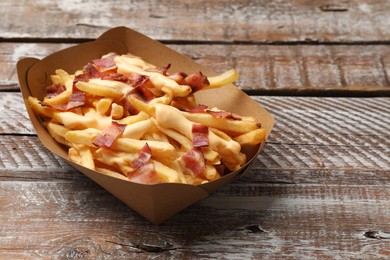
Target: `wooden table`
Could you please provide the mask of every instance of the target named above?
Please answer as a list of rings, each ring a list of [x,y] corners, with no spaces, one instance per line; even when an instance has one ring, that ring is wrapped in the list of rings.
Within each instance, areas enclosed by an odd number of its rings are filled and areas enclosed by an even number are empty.
[[[224,1],[200,1],[194,6],[193,1],[95,1],[42,1],[8,0],[0,3],[0,233],[0,259],[153,259],[157,257],[172,259],[214,258],[219,259],[389,259],[390,253],[390,2],[385,0],[325,1],[261,1],[228,0]],[[276,125],[266,145],[248,175],[218,190],[208,198],[189,207],[161,225],[151,224],[99,186],[46,150],[39,141],[27,116],[17,82],[15,64],[18,59],[28,56],[41,58],[51,53],[78,43],[93,40],[110,27],[127,26],[158,40],[200,63],[220,72],[234,66],[241,74],[238,85],[266,108],[276,119]]]

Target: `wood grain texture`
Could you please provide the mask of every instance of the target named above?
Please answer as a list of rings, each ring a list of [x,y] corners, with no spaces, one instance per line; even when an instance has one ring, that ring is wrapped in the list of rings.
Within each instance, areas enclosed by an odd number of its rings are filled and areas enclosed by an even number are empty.
[[[141,1],[134,0],[125,2],[116,0],[97,1],[61,0],[55,1],[43,0],[37,1],[17,0],[11,0],[0,3],[2,22],[0,29],[0,34],[3,39],[87,39],[95,38],[108,28],[123,25],[133,28],[156,39],[174,41],[180,40],[191,41],[212,41],[275,42],[340,42],[363,41],[390,41],[390,33],[386,29],[390,24],[388,17],[390,6],[389,2],[385,0],[325,1],[319,0],[289,1],[285,0],[273,1],[262,0],[256,1],[239,0],[217,1],[200,1],[194,2],[189,0]]]
[[[264,93],[271,94],[280,91],[300,95],[317,91],[324,91],[333,94],[337,92],[350,93],[377,93],[376,95],[390,95],[390,45],[377,45],[373,46],[359,45],[354,46],[326,45],[305,46],[301,45],[284,46],[270,45],[243,45],[235,44],[231,45],[213,44],[207,46],[196,44],[169,44],[168,46],[199,63],[216,71],[221,72],[233,67],[239,71],[240,77],[236,84],[244,90],[256,93]],[[18,86],[15,65],[18,60],[24,57],[31,57],[42,58],[56,51],[72,46],[72,44],[17,43],[0,43],[1,52],[0,57],[0,90],[18,90]]]
[[[389,207],[390,186],[318,185],[242,185],[238,182],[222,188],[206,199],[183,211],[160,226],[152,226],[95,184],[87,181],[79,182],[8,182],[0,181],[0,200],[2,211],[2,225],[0,241],[0,256],[16,259],[77,259],[81,258],[94,259],[131,259],[135,258],[150,259],[158,258],[167,259],[200,258],[229,259],[292,258],[319,259],[349,258],[362,259],[385,259],[389,253],[390,218]],[[379,187],[385,190],[379,191]]]

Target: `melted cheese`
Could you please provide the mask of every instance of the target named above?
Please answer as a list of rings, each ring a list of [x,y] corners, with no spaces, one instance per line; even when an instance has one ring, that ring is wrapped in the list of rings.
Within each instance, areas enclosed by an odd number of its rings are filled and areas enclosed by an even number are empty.
[[[111,80],[93,79],[89,79],[89,81],[88,82],[96,85],[104,87],[108,87],[116,90],[123,93],[124,95],[133,89],[130,85],[123,82]]]
[[[156,119],[158,123],[167,128],[171,128],[176,130],[187,137],[188,139],[192,140],[192,122],[185,118],[185,116],[177,109],[173,107],[166,105],[160,104],[156,104]],[[241,147],[238,143],[232,140],[225,140],[221,138],[209,130],[209,144],[210,148],[216,151],[221,154],[226,155],[234,155],[240,153]]]
[[[165,76],[158,72],[152,71],[145,71],[143,66],[139,66],[139,59],[123,56],[117,56],[114,60],[118,68],[118,73],[128,76],[134,73],[149,76],[150,80],[156,88],[161,90],[164,87],[170,87],[173,91],[175,96],[183,97],[188,95],[192,91],[190,87],[186,85],[180,85],[175,81]]]
[[[139,139],[153,126],[153,122],[149,119],[147,120],[146,120],[127,125],[122,135],[122,137],[128,138]]]

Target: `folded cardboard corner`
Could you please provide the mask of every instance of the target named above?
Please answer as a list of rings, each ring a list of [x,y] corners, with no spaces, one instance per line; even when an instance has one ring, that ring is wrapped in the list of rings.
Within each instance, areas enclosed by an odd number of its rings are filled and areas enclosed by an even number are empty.
[[[104,188],[148,220],[155,224],[160,224],[185,208],[207,197],[211,193],[220,187],[234,180],[249,170],[251,165],[261,149],[263,144],[248,152],[248,161],[240,170],[230,173],[215,181],[197,186],[184,184],[168,183],[149,185],[135,183],[102,174],[76,164],[69,160],[67,156],[67,150],[53,139],[49,134],[39,118],[31,109],[27,101],[28,96],[34,96],[41,99],[45,96],[46,86],[51,84],[50,77],[57,68],[73,73],[92,60],[98,58],[107,53],[114,52],[121,54],[128,52],[141,57],[147,61],[158,66],[165,66],[172,63],[171,71],[184,71],[189,73],[201,70],[206,75],[216,75],[213,71],[200,65],[160,43],[148,37],[126,27],[118,27],[109,30],[101,35],[97,40],[77,45],[52,54],[40,60],[33,58],[25,58],[17,62],[17,69],[20,86],[26,108],[34,128],[40,140],[47,149],[61,157],[74,167]],[[211,107],[215,107],[246,116],[253,116],[266,130],[268,137],[274,123],[273,117],[257,103],[233,84],[219,89],[212,89],[196,93],[197,102]]]

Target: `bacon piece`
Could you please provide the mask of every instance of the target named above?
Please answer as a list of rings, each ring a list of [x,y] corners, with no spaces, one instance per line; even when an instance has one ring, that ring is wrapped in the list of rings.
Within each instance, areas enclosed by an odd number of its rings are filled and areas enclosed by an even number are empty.
[[[100,59],[96,59],[92,61],[97,68],[100,72],[104,72],[106,71],[115,69],[117,67],[115,62],[114,59],[119,55],[115,54],[111,54],[113,55],[110,55]]]
[[[149,82],[150,84],[149,77],[145,76],[144,77],[141,82],[137,82],[133,89],[129,92],[131,94],[129,95],[134,95],[138,98],[142,100],[147,102],[155,98],[155,95],[149,90],[148,86]]]
[[[84,105],[86,100],[86,92],[79,90],[74,84],[72,88],[72,93],[66,106],[65,110],[69,110],[73,108],[79,107]]]
[[[131,104],[128,100],[129,95],[130,96],[134,96],[136,98],[145,102],[149,102],[151,100],[155,98],[155,95],[150,91],[148,87],[150,83],[149,77],[147,76],[142,75],[138,74],[134,74],[130,76],[129,77],[129,81],[130,83],[134,88],[125,95],[121,100],[123,106],[131,115],[138,114],[138,112]]]
[[[125,124],[121,124],[115,121],[112,121],[111,125],[104,129],[101,134],[97,136],[93,142],[93,144],[97,146],[102,147],[110,148],[111,146],[114,142],[124,131],[126,127],[126,125]]]
[[[117,73],[109,73],[111,74],[106,74],[101,77],[102,80],[111,80],[118,81],[126,83],[128,83],[129,80],[128,77],[124,76],[123,74]]]
[[[78,89],[77,87],[73,86],[72,91],[72,93],[69,99],[67,104],[56,105],[52,105],[42,101],[39,103],[43,106],[45,106],[53,108],[60,111],[67,111],[71,109],[79,107],[84,105],[86,101],[86,93]]]
[[[209,131],[208,127],[206,125],[195,123],[193,123],[192,126],[192,142],[194,147],[205,147],[209,145],[208,131]]]
[[[89,79],[94,78],[101,78],[102,74],[101,73],[93,64],[89,63],[83,68],[83,73],[76,76],[73,82],[73,85],[80,81],[87,82]]]
[[[167,64],[167,66],[162,68],[162,71],[161,71],[164,76],[167,76],[167,72],[168,70],[171,66],[171,64]]]
[[[175,81],[179,84],[183,85],[186,84],[185,79],[188,75],[186,73],[182,72],[177,72],[173,74],[168,76],[168,78],[169,78]]]
[[[220,111],[206,110],[204,111],[216,118],[223,118],[235,120],[239,120],[238,121],[242,120],[242,117],[238,115],[234,114],[230,112],[224,111]]]
[[[199,105],[197,105],[194,107],[190,109],[186,109],[185,111],[191,113],[204,113],[205,111],[208,107],[207,105],[197,104]]]
[[[152,156],[152,152],[148,144],[146,143],[142,149],[139,154],[139,157],[132,162],[131,165],[134,168],[139,168],[145,165],[149,160]]]
[[[191,88],[193,93],[194,93],[210,85],[210,84],[206,76],[204,76],[199,70],[199,72],[192,74],[186,77],[184,80],[188,86],[189,85]]]
[[[149,79],[149,77],[148,76],[134,73],[128,76],[128,80],[129,84],[133,86],[133,87],[137,87],[138,86],[146,83]]]
[[[160,182],[157,175],[155,168],[153,163],[148,163],[128,173],[127,175],[130,181],[143,184],[155,184]]]
[[[205,168],[205,159],[203,154],[200,148],[199,147],[195,147],[193,148],[182,155],[179,160],[179,164],[180,164],[184,172],[184,173],[189,174],[195,177],[203,173],[203,172]]]
[[[46,87],[47,94],[47,97],[51,98],[52,97],[56,96],[61,93],[65,91],[65,87],[63,85],[59,84],[54,84],[54,83]]]

